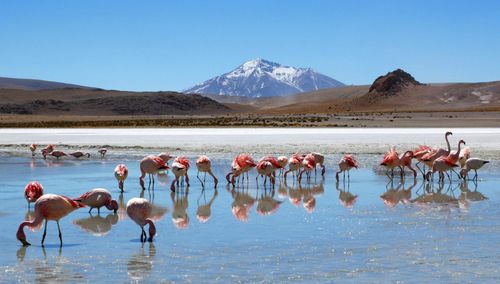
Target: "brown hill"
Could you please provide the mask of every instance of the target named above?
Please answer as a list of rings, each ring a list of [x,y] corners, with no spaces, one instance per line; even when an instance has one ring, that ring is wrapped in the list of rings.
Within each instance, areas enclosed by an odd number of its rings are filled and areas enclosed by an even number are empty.
[[[0,89],[0,114],[26,114],[49,115],[196,115],[230,113],[232,109],[209,98],[197,95],[189,95],[173,92],[129,92],[92,89],[27,90]]]
[[[72,84],[63,83],[50,81],[31,79],[24,79],[14,78],[0,77],[0,88],[7,89],[32,90],[39,90],[58,89],[71,88],[75,88],[92,89],[89,87]]]

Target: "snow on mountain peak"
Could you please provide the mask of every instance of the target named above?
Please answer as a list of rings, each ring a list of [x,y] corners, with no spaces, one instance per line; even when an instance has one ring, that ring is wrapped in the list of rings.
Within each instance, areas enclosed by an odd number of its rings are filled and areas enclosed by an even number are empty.
[[[281,65],[261,58],[257,58],[246,62],[233,70],[220,76],[215,77],[199,85],[193,87],[185,91],[189,93],[214,94],[224,95],[256,97],[267,96],[285,96],[307,91],[344,86],[344,84],[329,77],[315,72],[309,68],[299,68]]]

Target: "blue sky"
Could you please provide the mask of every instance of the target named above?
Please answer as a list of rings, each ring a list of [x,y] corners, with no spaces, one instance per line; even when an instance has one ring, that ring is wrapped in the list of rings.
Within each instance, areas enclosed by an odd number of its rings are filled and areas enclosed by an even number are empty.
[[[403,68],[421,82],[467,82],[500,80],[500,1],[403,1],[399,0],[309,1],[134,1],[89,0],[83,1],[30,1],[0,0],[0,76],[44,79],[120,90],[181,90],[233,69],[245,61],[259,57],[287,65],[312,68],[347,84],[369,84],[378,76],[396,68]]]

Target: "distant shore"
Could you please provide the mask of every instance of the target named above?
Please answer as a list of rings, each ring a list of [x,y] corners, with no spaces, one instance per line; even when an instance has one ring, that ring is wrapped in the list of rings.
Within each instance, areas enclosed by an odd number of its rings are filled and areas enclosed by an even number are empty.
[[[187,127],[356,127],[360,128],[365,127],[384,128],[389,127],[404,128],[427,127],[500,127],[500,111],[478,112],[383,112],[331,114],[239,114],[192,116],[173,115],[143,116],[84,116],[70,115],[66,116],[52,115],[0,115],[0,128],[91,128],[152,127],[168,128]]]

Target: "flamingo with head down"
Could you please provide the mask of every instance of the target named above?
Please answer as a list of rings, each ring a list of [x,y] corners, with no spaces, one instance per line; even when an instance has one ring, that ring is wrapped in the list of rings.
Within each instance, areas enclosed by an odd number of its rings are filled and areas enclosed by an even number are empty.
[[[289,161],[289,168],[284,174],[285,181],[286,179],[287,174],[291,172],[296,176],[297,171],[299,171],[302,166],[302,162],[304,158],[302,155],[295,153],[297,154],[292,155],[292,156]]]
[[[238,154],[234,159],[231,166],[231,172],[229,172],[226,176],[228,183],[235,184],[235,178],[238,177],[243,174],[243,180],[244,178],[244,174],[247,173],[247,181],[248,179],[248,172],[253,168],[257,166],[257,164],[252,157],[248,154]],[[231,176],[231,181],[230,179]]]
[[[85,153],[81,151],[75,151],[77,152],[73,152],[68,155],[70,155],[78,159],[79,158],[83,157],[90,158],[90,153]]]
[[[32,153],[32,157],[34,157],[36,153],[35,153],[37,146],[37,145],[33,143],[33,145],[32,143],[29,147]]]
[[[387,175],[392,179],[394,176],[394,168],[399,167],[400,167],[400,160],[397,152],[396,151],[395,146],[392,146],[389,151],[385,154],[383,160],[380,164],[381,165],[386,167],[387,169],[386,175]],[[389,176],[388,170],[389,171],[390,170],[391,171],[391,175]]]
[[[149,186],[147,187],[151,186],[151,182],[153,185],[153,190],[154,188],[154,175],[158,173],[158,171],[163,170],[169,169],[164,160],[157,156],[151,155],[142,159],[140,163],[140,169],[141,173],[140,180],[140,184],[143,190],[145,190],[144,181],[145,175],[148,174],[149,176]]]
[[[114,175],[118,182],[118,187],[120,188],[121,192],[123,192],[124,182],[128,176],[128,169],[126,165],[124,164],[120,164],[116,166],[114,171]]]
[[[20,224],[16,236],[19,241],[25,246],[31,245],[26,239],[26,236],[24,232],[24,227],[34,228],[40,226],[43,220],[45,220],[45,227],[41,243],[43,247],[46,235],[47,227],[47,223],[49,220],[56,221],[59,232],[60,246],[63,246],[62,235],[60,228],[59,220],[75,210],[86,206],[81,203],[73,200],[65,196],[53,194],[44,194],[35,203],[34,210],[35,208],[35,218],[31,221],[25,221]]]
[[[46,156],[54,150],[54,146],[52,144],[48,144],[48,146],[47,147],[42,149],[41,152],[44,159],[46,158]]]
[[[311,154],[307,154],[304,158],[302,162],[302,171],[300,171],[298,179],[299,182],[301,182],[302,177],[303,173],[306,173],[308,182],[310,179],[310,175],[313,169],[314,170],[315,170],[317,162],[316,161],[315,155]]]
[[[211,161],[207,156],[203,155],[197,159],[196,164],[198,170],[197,177],[201,180],[199,177],[199,172],[201,172],[205,173],[202,184],[204,185],[205,180],[207,172],[210,176],[212,176],[213,177],[215,186],[216,187],[218,183],[218,179],[217,178],[213,173],[211,167]]]
[[[182,156],[178,157],[177,156],[171,166],[172,172],[175,176],[175,178],[172,182],[171,187],[171,191],[175,192],[175,185],[176,183],[178,187],[179,186],[179,182],[181,178],[184,178],[182,182],[186,182],[187,186],[189,186],[189,180],[188,171],[190,167],[190,165],[189,161],[186,157]]]
[[[57,158],[58,159],[62,157],[67,156],[67,154],[62,151],[53,151],[49,154],[52,156]]]
[[[97,208],[99,215],[100,211],[100,208],[105,206],[108,209],[114,211],[116,214],[119,207],[116,200],[112,199],[111,193],[107,190],[103,188],[95,188],[85,193],[78,198],[72,199],[83,204],[90,207],[89,215],[93,209]]]
[[[275,183],[275,179],[274,176],[275,172],[275,168],[271,162],[267,160],[263,159],[257,163],[256,169],[258,173],[256,177],[256,182],[258,179],[259,175],[264,178],[264,187],[266,184],[267,178],[268,176],[272,185],[276,184]]]
[[[349,173],[348,174],[348,180],[350,180],[349,172],[352,168],[356,168],[356,169],[360,166],[354,157],[355,156],[349,155],[345,155],[339,162],[339,170],[340,171],[336,172],[336,177],[337,183],[339,180],[339,174],[343,172],[343,177],[345,180],[345,172]]]
[[[151,218],[152,208],[152,204],[144,198],[133,198],[128,201],[126,208],[127,215],[137,224],[141,227],[142,232],[140,238],[141,242],[152,242],[153,238],[156,234],[156,228],[154,223]],[[144,228],[145,225],[149,225],[149,237],[148,239]]]

